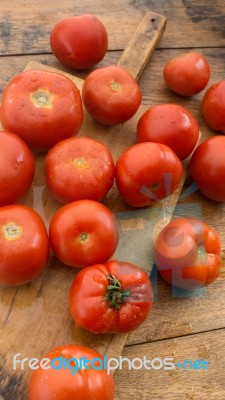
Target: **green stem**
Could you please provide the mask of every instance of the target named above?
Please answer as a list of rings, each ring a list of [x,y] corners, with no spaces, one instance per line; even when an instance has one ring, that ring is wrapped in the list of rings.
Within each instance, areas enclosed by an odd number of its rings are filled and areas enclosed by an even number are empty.
[[[119,309],[122,303],[126,302],[127,298],[130,296],[130,292],[128,290],[124,289],[121,288],[121,284],[119,280],[115,278],[112,274],[109,274],[108,277],[109,284],[107,287],[106,296],[105,294],[104,300],[110,301],[109,302],[110,306],[114,307],[115,309]]]

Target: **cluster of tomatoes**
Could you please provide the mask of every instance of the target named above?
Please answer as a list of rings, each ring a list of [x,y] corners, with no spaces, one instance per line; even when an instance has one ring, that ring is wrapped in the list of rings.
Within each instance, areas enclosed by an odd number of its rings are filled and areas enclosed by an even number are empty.
[[[224,136],[215,136],[205,141],[196,148],[199,137],[199,124],[187,109],[175,104],[165,104],[149,108],[140,118],[137,128],[137,143],[129,148],[120,156],[115,165],[107,147],[98,141],[85,137],[77,137],[83,121],[83,105],[93,118],[105,125],[122,124],[131,118],[140,107],[142,96],[139,87],[128,71],[118,67],[109,66],[105,68],[99,68],[89,74],[85,80],[81,95],[75,84],[62,74],[38,70],[26,71],[14,77],[3,93],[0,114],[3,129],[0,140],[0,285],[19,285],[30,281],[39,275],[46,267],[51,247],[55,255],[67,266],[82,268],[75,277],[70,290],[70,308],[73,318],[78,325],[94,333],[129,332],[137,328],[147,317],[152,307],[153,293],[147,273],[137,266],[126,262],[108,261],[114,255],[119,239],[119,230],[117,221],[112,211],[100,203],[111,188],[115,179],[120,195],[128,205],[136,208],[148,206],[169,195],[165,177],[170,176],[170,195],[178,188],[183,174],[182,160],[193,153],[190,164],[191,175],[204,195],[213,200],[225,201],[225,187],[223,178],[225,174],[224,148],[225,140]],[[196,288],[213,282],[217,276],[221,265],[220,254],[220,242],[217,234],[212,228],[200,221],[191,218],[172,221],[160,234],[155,243],[155,260],[162,277],[172,284],[185,289]],[[54,54],[64,65],[77,69],[85,69],[93,66],[105,56],[108,43],[107,33],[101,22],[91,15],[63,19],[51,32],[51,44]],[[112,400],[114,396],[113,378],[104,371],[95,371],[99,378],[98,384],[94,384],[91,370],[87,370],[88,386],[77,377],[71,376],[70,371],[61,371],[62,379],[58,379],[57,371],[39,369],[33,373],[29,389],[29,399],[99,399]],[[209,66],[204,57],[196,53],[189,53],[169,62],[164,69],[165,81],[172,90],[183,96],[190,96],[203,90],[209,79]],[[48,235],[43,221],[35,211],[23,205],[14,204],[23,198],[31,186],[35,172],[35,163],[32,151],[48,151],[45,160],[45,175],[47,187],[57,201],[65,204],[56,212],[51,221]],[[210,128],[225,132],[225,82],[223,81],[208,90],[202,102],[202,111]],[[81,352],[95,358],[97,353],[74,346],[65,346],[54,350],[45,357],[79,358]]]

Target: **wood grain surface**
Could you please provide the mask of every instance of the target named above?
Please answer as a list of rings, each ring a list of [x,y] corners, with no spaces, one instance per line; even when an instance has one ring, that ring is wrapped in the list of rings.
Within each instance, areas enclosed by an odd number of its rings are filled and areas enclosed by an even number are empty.
[[[165,33],[140,78],[139,84],[143,94],[141,114],[147,107],[157,104],[173,102],[188,108],[199,122],[203,140],[213,134],[206,125],[200,111],[200,104],[205,91],[190,98],[182,98],[169,91],[162,78],[163,67],[168,60],[184,52],[194,49],[207,56],[211,69],[211,76],[208,86],[224,78],[225,42],[225,4],[224,0],[124,0],[95,0],[71,0],[48,2],[41,0],[37,2],[30,0],[2,0],[0,6],[0,95],[13,76],[24,69],[29,62],[33,61],[61,70],[84,79],[89,71],[77,72],[65,68],[52,56],[49,41],[49,34],[54,24],[65,17],[85,13],[93,13],[103,21],[109,34],[109,50],[102,61],[97,67],[118,63],[123,50],[127,45],[146,12],[150,10],[165,16],[168,20]],[[222,242],[223,256],[223,267],[219,278],[204,292],[197,293],[194,297],[187,297],[173,293],[168,285],[152,273],[152,278],[155,290],[155,302],[153,310],[143,325],[137,330],[129,335],[122,355],[131,359],[146,356],[150,359],[157,357],[174,357],[175,361],[202,359],[209,361],[209,369],[197,371],[148,371],[143,369],[130,371],[125,367],[115,373],[117,391],[116,400],[140,399],[163,400],[225,400],[224,364],[225,322],[225,206],[208,200],[197,191],[179,199],[175,213],[196,213],[218,230]],[[79,342],[81,337],[84,344],[105,352],[112,357],[119,355],[124,342],[124,337],[120,343],[115,335],[110,335],[110,347],[104,335],[97,336],[93,342],[91,335],[76,328],[69,314],[67,299],[60,295],[61,291],[68,290],[73,274],[70,268],[63,267],[56,259],[52,257],[50,267],[43,277],[36,280],[25,288],[7,289],[2,292],[0,300],[0,319],[2,323],[1,330],[7,337],[2,351],[3,335],[0,336],[0,400],[18,400],[25,399],[25,390],[24,383],[20,376],[12,371],[10,355],[14,349],[21,353],[20,343],[24,344],[25,355],[37,356],[36,349],[41,349],[40,356],[56,344],[64,342]],[[39,212],[44,213],[37,196],[47,198],[52,205],[52,200],[43,187],[44,181],[36,181],[40,187],[35,194],[35,205]],[[127,125],[126,134],[132,144],[135,140],[137,115],[132,123]],[[123,202],[115,200],[114,211],[119,212],[126,210]],[[190,188],[191,182],[188,177],[184,189]],[[46,336],[42,337],[43,326],[47,327]],[[36,335],[30,329],[30,325],[35,326]],[[15,322],[18,330],[15,343]],[[112,198],[107,198],[105,204],[109,204]],[[137,254],[140,246],[137,240]],[[48,213],[43,217],[51,218]],[[49,300],[49,292],[53,298]]]
[[[109,34],[109,50],[123,50],[133,34],[146,11],[151,10],[166,16],[168,20],[167,33],[160,44],[160,48],[215,47],[223,47],[225,43],[225,5],[223,0],[144,0],[87,0],[83,1],[73,0],[67,0],[62,4],[61,0],[55,0],[51,2],[44,0],[35,1],[31,0],[1,0],[1,15],[3,16],[0,28],[0,54],[33,54],[50,52],[49,34],[54,24],[68,16],[89,13],[94,14],[102,20]]]

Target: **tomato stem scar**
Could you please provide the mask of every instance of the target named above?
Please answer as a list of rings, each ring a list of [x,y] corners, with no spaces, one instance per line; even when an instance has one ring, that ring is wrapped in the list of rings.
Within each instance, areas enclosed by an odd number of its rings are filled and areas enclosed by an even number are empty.
[[[48,92],[42,91],[37,91],[33,93],[32,92],[31,98],[33,102],[36,107],[40,107],[49,108],[51,105],[52,101],[52,97]]]
[[[89,168],[89,164],[87,162],[84,158],[76,158],[78,159],[74,159],[73,162],[74,166],[78,168]]]
[[[80,233],[80,239],[83,243],[84,242],[88,240],[88,234],[84,232]]]
[[[15,240],[21,237],[22,233],[22,227],[14,222],[10,222],[5,225],[2,226],[2,233],[4,238],[8,240]]]
[[[121,288],[121,284],[119,280],[115,278],[112,274],[108,275],[109,284],[107,287],[106,296],[105,294],[104,300],[108,300],[110,304],[110,306],[114,307],[115,309],[119,309],[122,303],[126,302],[127,298],[130,296],[130,292],[128,290],[124,289]]]
[[[110,85],[113,90],[115,91],[119,91],[121,88],[121,84],[119,82],[115,81],[113,81]]]
[[[159,183],[155,183],[151,185],[151,189],[153,190],[157,190],[159,187],[160,186]]]

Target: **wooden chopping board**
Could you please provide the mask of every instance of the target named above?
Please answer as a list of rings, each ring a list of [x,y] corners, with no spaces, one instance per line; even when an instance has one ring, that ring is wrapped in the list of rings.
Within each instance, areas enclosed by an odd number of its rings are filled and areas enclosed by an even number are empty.
[[[21,287],[0,289],[0,362],[1,400],[22,400],[26,399],[27,384],[30,376],[30,372],[27,365],[24,371],[19,370],[13,371],[13,357],[16,353],[20,353],[22,358],[26,357],[31,358],[36,357],[41,359],[51,348],[67,343],[73,343],[90,346],[108,357],[119,357],[125,344],[127,335],[94,335],[77,327],[70,316],[68,298],[68,292],[76,271],[61,264],[55,257],[51,256],[48,267],[43,275],[34,281]],[[156,221],[151,226],[154,230],[147,235],[157,234],[171,217],[185,179],[185,173],[183,179],[177,191],[163,203],[147,209],[134,211],[124,204],[119,195],[115,184],[103,203],[117,214],[121,230],[121,244],[114,258],[135,262],[137,260],[129,258],[134,254],[138,254],[133,248],[134,244],[133,239],[135,233],[135,243],[139,248],[138,239],[140,234],[148,225],[145,221]],[[166,24],[166,18],[156,13],[148,12],[139,26],[134,36],[119,60],[118,65],[127,69],[138,80],[145,66],[163,34]],[[136,142],[136,123],[145,109],[141,106],[139,111],[130,121],[120,126],[106,127],[96,122],[86,113],[80,135],[92,137],[106,144],[110,150],[115,161],[124,150]],[[43,168],[44,154],[36,154],[36,173],[33,186],[23,203],[34,208],[45,221],[47,228],[54,213],[62,205],[55,201],[45,186]],[[142,258],[136,263],[150,272],[152,265],[151,247],[148,240],[141,250]],[[71,79],[81,89],[83,81],[77,77],[31,61],[25,69],[41,69],[63,73]]]

